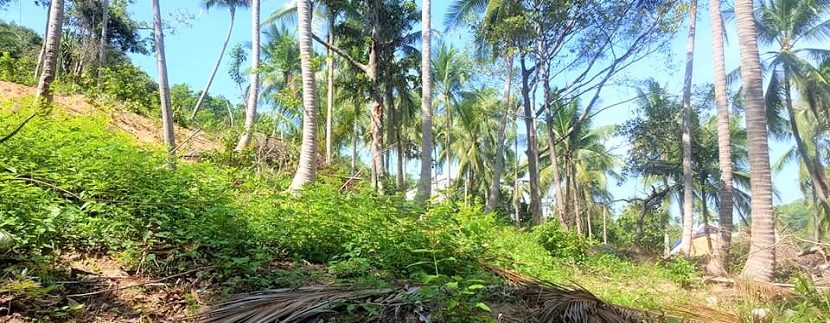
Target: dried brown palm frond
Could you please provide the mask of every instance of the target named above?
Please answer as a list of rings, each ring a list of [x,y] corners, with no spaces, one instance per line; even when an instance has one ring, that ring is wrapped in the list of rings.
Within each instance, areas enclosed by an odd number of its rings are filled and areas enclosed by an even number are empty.
[[[318,286],[304,287],[267,290],[243,295],[234,299],[214,306],[205,312],[193,317],[195,321],[203,323],[226,322],[262,323],[271,322],[314,322],[320,319],[333,314],[337,308],[349,304],[370,304],[380,307],[380,311],[377,315],[379,321],[399,322],[421,318],[425,317],[419,308],[412,303],[408,301],[408,297],[418,292],[418,287],[386,288],[367,288],[357,289],[342,287]]]
[[[735,289],[742,295],[763,301],[783,299],[794,295],[793,291],[771,283],[739,278],[740,279],[735,279]]]
[[[699,304],[689,303],[691,304],[684,304],[682,306],[672,306],[669,311],[670,312],[677,316],[684,317],[690,322],[721,322],[726,323],[737,322],[741,322],[741,318],[732,313],[728,313]]]
[[[541,322],[641,322],[649,315],[645,312],[604,302],[587,290],[577,285],[569,286],[560,285],[525,276],[510,270],[499,267],[491,266],[490,270],[503,278],[516,288],[517,295],[530,303],[534,303],[538,306],[537,317]]]
[[[529,277],[501,267],[490,266],[489,269],[503,278],[513,286],[517,295],[530,305],[534,305],[538,308],[536,316],[540,322],[637,322],[650,321],[663,322],[669,320],[675,321],[704,322],[738,322],[739,318],[732,314],[698,304],[688,304],[681,307],[671,308],[664,312],[656,312],[630,308],[605,302],[601,300],[586,289],[576,284],[565,286]]]

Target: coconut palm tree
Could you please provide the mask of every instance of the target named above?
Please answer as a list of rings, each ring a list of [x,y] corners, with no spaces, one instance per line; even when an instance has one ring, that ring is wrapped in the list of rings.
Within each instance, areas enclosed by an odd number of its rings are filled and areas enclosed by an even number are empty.
[[[154,26],[154,32],[157,62],[159,91],[162,113],[163,133],[164,141],[168,149],[169,154],[167,163],[169,168],[175,169],[175,149],[176,145],[175,141],[173,120],[168,81],[167,74],[167,69],[165,53],[163,27],[161,17],[159,5],[159,0],[151,0]]]
[[[697,0],[691,0],[689,10],[689,31],[687,41],[686,64],[682,98],[683,110],[683,127],[682,138],[683,160],[682,164],[683,170],[683,209],[681,249],[684,255],[690,256],[693,225],[693,183],[692,162],[691,123],[691,93],[695,37],[697,14]]]
[[[714,65],[714,86],[717,115],[718,154],[720,174],[720,189],[718,195],[720,201],[719,205],[720,243],[720,250],[716,250],[711,272],[716,275],[725,273],[724,259],[728,258],[731,242],[732,218],[733,207],[732,198],[732,159],[729,114],[727,95],[727,88],[724,57],[724,43],[723,39],[724,29],[721,14],[720,0],[709,0],[709,8]]]
[[[823,212],[822,207],[817,195],[811,182],[811,178],[801,154],[798,153],[798,148],[793,147],[785,152],[772,166],[773,171],[780,173],[786,165],[795,162],[798,167],[798,177],[801,191],[806,200],[814,210],[814,214],[812,219],[813,235],[814,241],[821,241],[822,224],[827,218],[821,216]],[[813,139],[805,142],[807,151],[811,154],[820,155],[822,150],[819,146],[818,140],[823,128],[818,119],[806,109],[798,112],[796,118],[803,138],[811,138]],[[827,154],[826,147],[824,154]]]
[[[243,132],[234,151],[240,151],[250,144],[253,133],[257,110],[259,86],[259,75],[258,71],[260,59],[260,0],[250,0],[252,26],[252,30],[251,71],[249,86],[249,91],[246,104],[244,128]]]
[[[592,127],[590,118],[581,122],[574,132],[559,144],[555,146],[557,150],[553,155],[546,153],[547,163],[540,171],[540,183],[546,192],[555,191],[555,187],[560,185],[565,187],[556,198],[562,200],[563,207],[567,210],[568,219],[563,218],[562,221],[575,228],[578,233],[592,233],[590,217],[600,215],[602,210],[596,206],[602,201],[610,201],[611,197],[606,184],[609,177],[620,179],[620,175],[613,170],[621,165],[618,159],[604,144],[617,132],[617,126]],[[550,142],[551,138],[555,139],[569,131],[578,119],[581,112],[578,99],[565,102],[559,101],[552,102],[552,107],[557,113],[551,117],[552,124],[546,125],[555,136],[548,135],[540,140]],[[552,156],[559,160],[557,165],[553,164]],[[561,177],[556,173],[562,171]]]
[[[445,173],[447,185],[451,185],[452,179],[452,164],[453,160],[451,148],[452,144],[453,115],[456,104],[456,96],[462,89],[468,77],[466,57],[459,51],[453,47],[446,44],[442,44],[432,62],[436,85],[440,94],[439,99],[444,111],[443,117],[445,122],[445,127],[442,132],[444,136],[444,148],[442,154],[445,160]]]
[[[750,279],[762,281],[768,281],[772,279],[775,262],[775,252],[774,248],[775,238],[774,218],[772,206],[772,193],[766,113],[764,103],[762,76],[755,21],[753,14],[753,0],[736,0],[734,4],[736,24],[741,61],[740,72],[743,90],[743,101],[745,108],[747,129],[752,198],[751,205],[752,218],[751,235],[751,247],[742,275]]]
[[[433,145],[432,122],[432,94],[431,63],[431,0],[422,0],[421,32],[422,38],[421,65],[421,129],[422,139],[420,156],[421,160],[417,199],[422,202],[430,198],[431,194],[432,174],[432,155]]]
[[[206,11],[214,7],[223,7],[228,10],[229,18],[229,23],[227,32],[216,63],[208,79],[207,83],[201,93],[195,105],[191,114],[190,119],[194,119],[205,97],[208,92],[216,74],[220,68],[223,57],[231,36],[234,25],[235,15],[237,8],[244,8],[248,6],[249,0],[202,0],[202,6]]]
[[[52,96],[50,86],[56,75],[56,68],[58,57],[60,53],[60,45],[64,12],[64,0],[52,0],[50,5],[49,12],[48,25],[46,39],[44,46],[43,65],[43,69],[40,75],[36,93],[37,98],[43,98],[47,104],[51,102]]]
[[[757,10],[756,21],[759,45],[777,47],[765,54],[771,76],[766,94],[768,109],[777,111],[783,106],[787,112],[792,135],[810,177],[816,193],[826,214],[830,217],[830,205],[827,200],[830,196],[830,189],[821,160],[809,154],[805,141],[800,134],[793,99],[793,88],[802,89],[808,96],[804,98],[807,103],[816,102],[822,99],[818,97],[823,95],[826,100],[830,93],[827,87],[811,87],[812,76],[822,73],[815,67],[830,56],[830,50],[798,47],[804,42],[822,42],[830,31],[830,22],[827,17],[830,2],[823,0],[767,0],[761,2]],[[810,103],[812,111],[817,112],[815,105]],[[823,89],[823,91],[809,91],[808,89]],[[812,62],[809,58],[816,58],[818,62]]]
[[[505,133],[513,112],[510,102],[510,93],[512,88],[514,55],[511,49],[511,40],[502,33],[499,38],[499,42],[494,43],[488,42],[480,33],[476,33],[476,46],[480,52],[491,52],[495,57],[498,52],[505,64],[505,75],[504,94],[502,99],[504,107],[500,113],[502,115],[498,127],[496,151],[493,172],[493,180],[490,185],[485,207],[485,212],[493,211],[498,203],[501,189],[501,178],[503,174],[505,162],[504,157],[505,151],[504,147]],[[445,26],[447,31],[455,29],[463,25],[470,25],[479,30],[487,31],[493,24],[501,20],[501,16],[505,16],[510,6],[510,2],[488,0],[456,0],[451,5],[445,17]]]
[[[297,190],[315,179],[317,163],[316,162],[316,117],[317,119],[315,88],[315,82],[314,71],[312,67],[312,57],[313,53],[312,42],[311,19],[311,4],[310,0],[299,0],[297,5],[300,55],[301,63],[301,71],[303,94],[303,137],[298,169],[293,179],[289,190]]]
[[[499,106],[498,92],[494,87],[482,87],[460,93],[461,98],[455,108],[457,121],[452,130],[452,137],[457,139],[451,143],[449,149],[458,161],[457,179],[463,178],[465,201],[469,202],[471,197],[478,196],[487,191],[489,181],[486,175],[491,173],[496,135],[495,131],[498,127],[496,119],[491,117]]]
[[[264,30],[265,40],[262,50],[263,59],[260,66],[261,82],[260,99],[264,106],[269,104],[272,108],[276,131],[278,131],[281,139],[288,139],[294,141],[299,145],[302,134],[303,118],[301,71],[301,58],[299,45],[297,41],[297,34],[288,30],[287,28],[275,25],[271,25]]]
[[[335,70],[334,53],[331,48],[327,48],[326,63],[326,76],[327,100],[325,138],[325,160],[327,165],[333,163],[333,148],[334,138],[333,117],[334,113],[333,108],[335,99],[334,74]],[[319,17],[316,21],[326,21],[327,41],[330,44],[335,44],[335,24],[338,17],[342,11],[353,16],[358,14],[349,7],[347,2],[340,0],[325,0],[319,2],[312,6],[314,10],[311,15]],[[297,6],[298,0],[293,0],[286,3],[275,11],[267,18],[263,22],[263,24],[270,24],[280,21],[290,24],[296,24]],[[312,30],[317,29],[315,24],[315,19],[312,19]]]

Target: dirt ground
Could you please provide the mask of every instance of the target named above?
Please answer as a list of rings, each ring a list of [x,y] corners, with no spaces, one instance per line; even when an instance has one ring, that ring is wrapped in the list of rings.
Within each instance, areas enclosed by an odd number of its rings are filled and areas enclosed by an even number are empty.
[[[138,142],[146,144],[163,144],[162,130],[160,122],[134,113],[118,109],[104,109],[96,102],[81,95],[75,95],[56,95],[55,100],[61,108],[70,113],[79,115],[102,111],[109,113],[112,119],[110,126],[125,131],[134,137]],[[188,129],[177,126],[175,130],[177,142],[181,146],[178,151],[179,155],[188,156],[197,155],[201,152],[219,149],[223,146],[217,139],[195,129]],[[8,82],[0,81],[0,98],[7,99],[20,98],[34,95],[35,88]]]

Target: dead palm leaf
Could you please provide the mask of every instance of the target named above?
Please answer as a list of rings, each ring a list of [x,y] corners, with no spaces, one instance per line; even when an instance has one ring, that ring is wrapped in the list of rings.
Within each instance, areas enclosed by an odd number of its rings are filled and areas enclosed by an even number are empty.
[[[242,295],[231,300],[214,306],[205,312],[193,317],[195,321],[203,323],[226,322],[255,323],[278,322],[312,322],[336,313],[336,309],[348,304],[370,304],[379,306],[381,312],[377,313],[379,321],[402,321],[413,317],[425,317],[420,311],[424,310],[408,300],[408,296],[414,295],[418,291],[418,287],[386,288],[370,288],[354,289],[343,287],[317,286],[276,289]]]

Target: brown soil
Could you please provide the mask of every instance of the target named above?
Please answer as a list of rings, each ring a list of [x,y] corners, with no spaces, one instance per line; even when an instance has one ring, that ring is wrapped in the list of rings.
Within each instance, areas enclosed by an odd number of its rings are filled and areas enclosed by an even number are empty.
[[[20,294],[13,294],[0,301],[0,307],[21,309],[26,308],[24,312],[0,313],[0,323],[12,322],[181,322],[205,303],[204,299],[210,299],[212,294],[210,286],[208,269],[191,271],[184,275],[168,279],[149,277],[134,273],[129,273],[116,261],[107,257],[88,257],[75,254],[61,258],[62,277],[57,283],[61,288],[41,297],[29,298]],[[76,305],[74,310],[66,309]]]
[[[138,142],[146,144],[163,144],[161,125],[159,121],[131,112],[118,109],[106,109],[100,106],[97,102],[82,95],[56,95],[55,100],[60,108],[72,114],[78,115],[89,114],[97,112],[108,112],[111,116],[111,126],[128,133],[134,137]],[[175,130],[177,143],[181,146],[178,151],[179,155],[190,156],[197,155],[202,152],[221,149],[222,145],[217,139],[195,129],[188,129],[177,126]],[[0,81],[0,98],[5,99],[21,98],[34,95],[35,88],[8,82]]]

